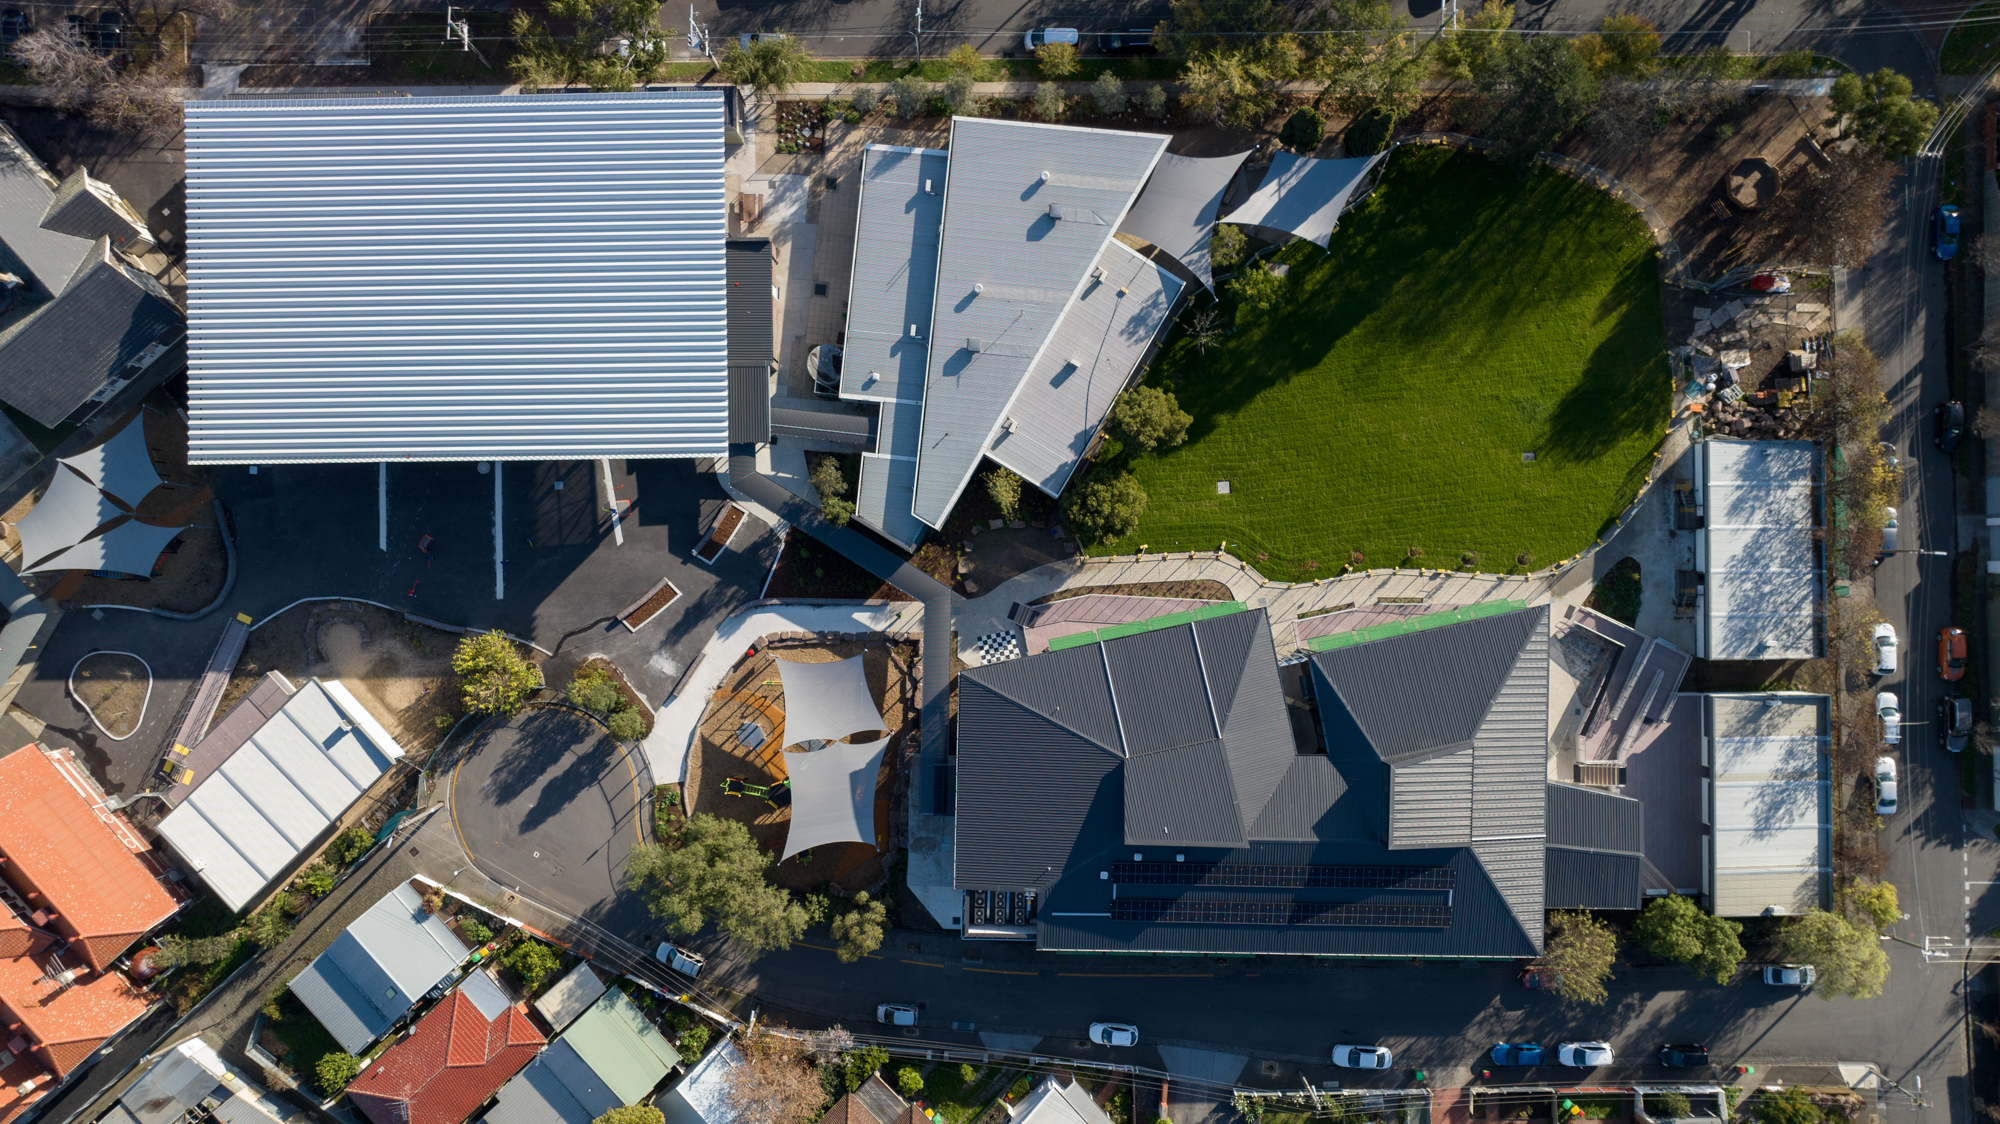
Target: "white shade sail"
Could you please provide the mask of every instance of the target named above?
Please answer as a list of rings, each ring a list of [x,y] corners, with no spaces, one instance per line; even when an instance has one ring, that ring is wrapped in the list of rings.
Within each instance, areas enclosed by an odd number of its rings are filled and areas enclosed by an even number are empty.
[[[853,842],[875,845],[874,808],[879,770],[890,737],[873,742],[854,744],[833,743],[815,751],[786,753],[785,761],[792,788],[791,817],[784,858],[823,844]]]
[[[1235,174],[1250,153],[1246,151],[1235,155],[1209,158],[1168,155],[1161,157],[1153,174],[1121,226],[1120,232],[1151,243],[1175,258],[1206,286],[1213,287],[1209,244],[1224,195]]]
[[[144,577],[151,574],[153,566],[170,541],[188,527],[159,527],[127,519],[96,538],[88,539],[22,572],[31,573],[64,570],[107,571]]]
[[[1340,216],[1369,172],[1386,154],[1338,160],[1319,160],[1282,152],[1275,157],[1259,189],[1222,221],[1280,230],[1326,247]]]
[[[15,525],[23,546],[22,560],[30,565],[20,572],[29,573],[41,568],[34,565],[74,546],[109,521],[126,514],[89,480],[72,470],[59,465],[49,487],[30,512]]]
[[[133,508],[162,483],[151,458],[143,425],[143,415],[137,415],[110,438],[96,446],[73,456],[62,458],[61,463],[76,471],[119,502]]]
[[[872,698],[865,675],[862,657],[824,663],[806,663],[775,660],[784,690],[785,721],[784,746],[811,741],[834,741],[862,731],[887,730],[886,723]]]

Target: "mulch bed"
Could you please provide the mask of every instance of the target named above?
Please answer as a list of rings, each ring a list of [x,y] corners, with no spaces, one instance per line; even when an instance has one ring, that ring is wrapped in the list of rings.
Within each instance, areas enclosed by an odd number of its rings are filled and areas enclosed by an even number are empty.
[[[629,629],[636,631],[680,596],[680,591],[667,580],[663,579],[651,594],[636,607],[624,614],[621,620]]]
[[[766,597],[784,599],[825,598],[912,601],[911,597],[830,548],[795,530],[789,530],[766,592]]]
[[[712,563],[726,546],[743,519],[743,510],[731,502],[722,512],[708,538],[695,553],[696,557],[706,563]]]
[[[1061,590],[1034,600],[1029,604],[1040,605],[1090,594],[1105,594],[1222,601],[1231,601],[1235,599],[1228,587],[1219,581],[1202,579],[1182,582],[1161,582],[1088,586]]]

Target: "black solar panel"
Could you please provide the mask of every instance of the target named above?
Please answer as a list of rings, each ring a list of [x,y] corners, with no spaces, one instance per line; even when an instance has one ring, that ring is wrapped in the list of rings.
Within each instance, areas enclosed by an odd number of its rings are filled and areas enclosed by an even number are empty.
[[[1324,865],[1114,862],[1111,866],[1112,881],[1126,885],[1167,885],[1258,888],[1404,889],[1448,891],[1455,887],[1455,870],[1447,867],[1410,867],[1363,865]]]
[[[1250,901],[1121,899],[1111,902],[1112,920],[1153,924],[1219,924],[1444,928],[1451,924],[1452,910],[1448,905]]]

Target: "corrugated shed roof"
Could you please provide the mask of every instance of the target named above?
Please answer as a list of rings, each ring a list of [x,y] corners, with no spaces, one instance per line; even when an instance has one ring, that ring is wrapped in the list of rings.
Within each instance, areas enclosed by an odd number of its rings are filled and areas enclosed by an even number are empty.
[[[1062,314],[1088,280],[1088,271],[1123,218],[1165,147],[1167,136],[988,119],[953,118],[944,225],[924,395],[923,439],[914,511],[925,524],[940,527],[1003,421],[1003,415]]]
[[[1786,693],[1760,693],[1752,695],[1706,695],[1704,722],[1713,752],[1711,867],[1713,910],[1723,917],[1798,913],[1827,906],[1830,878],[1831,780],[1825,748],[1828,743],[1828,701],[1825,696]]]
[[[9,373],[0,383],[0,397],[44,426],[57,426],[93,396],[108,379],[122,375],[129,364],[156,343],[172,341],[182,335],[182,316],[151,278],[116,259],[107,240],[99,238],[80,269],[64,283],[56,298],[0,333],[0,369]]]
[[[1693,454],[1704,526],[1696,532],[1697,557],[1706,580],[1700,592],[1696,656],[1712,659],[1814,658],[1820,654],[1818,618],[1824,576],[1815,530],[1819,520],[1814,493],[1820,470],[1818,449],[1813,443],[1715,439],[1697,443]]]
[[[559,1032],[597,1001],[607,991],[607,985],[587,961],[578,964],[533,1001],[534,1010]]]
[[[726,244],[727,321],[728,325],[727,348],[729,391],[729,440],[733,443],[764,443],[771,437],[771,418],[769,377],[774,348],[771,250],[769,240],[730,240]]]
[[[1213,287],[1210,250],[1216,218],[1228,187],[1250,151],[1230,156],[1203,158],[1168,154],[1163,156],[1120,230],[1173,256],[1206,286]]]
[[[351,1102],[377,1124],[459,1124],[536,1055],[545,1040],[519,1008],[510,1007],[498,1018],[488,1020],[463,993],[455,990],[417,1021],[410,1034],[370,1063],[345,1091]]]
[[[565,1032],[562,1038],[599,1077],[621,1104],[640,1104],[682,1058],[623,991],[613,988]]]
[[[385,99],[242,100],[191,103],[186,113],[190,332],[191,460],[210,463],[408,459],[535,459],[722,455],[727,450],[727,336],[721,91]]]
[[[358,1054],[428,991],[452,974],[468,951],[442,920],[423,911],[420,894],[404,883],[377,901],[288,985],[347,1052]]]
[[[1100,251],[1094,266],[1103,278],[1088,282],[1060,317],[1042,354],[1029,369],[1006,416],[1014,428],[1003,426],[992,441],[987,455],[1054,497],[1063,491],[1109,411],[1168,318],[1184,286],[1180,280],[1114,238]]]

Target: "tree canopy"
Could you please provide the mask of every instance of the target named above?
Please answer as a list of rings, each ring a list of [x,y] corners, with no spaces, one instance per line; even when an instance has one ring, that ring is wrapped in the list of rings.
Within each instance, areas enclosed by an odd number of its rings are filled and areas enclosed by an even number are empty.
[[[856,894],[850,909],[835,918],[831,926],[831,935],[841,943],[836,955],[844,963],[853,963],[879,948],[884,938],[887,921],[886,907],[881,902],[873,899],[864,891]]]
[[[648,1104],[613,1107],[595,1118],[591,1124],[664,1124],[664,1115],[661,1109]]]
[[[1551,147],[1560,137],[1583,120],[1599,97],[1600,85],[1579,54],[1559,36],[1532,36],[1509,39],[1476,79],[1491,117],[1484,131],[1507,157],[1522,162]]]
[[[1914,98],[1911,80],[1890,68],[1882,68],[1866,76],[1846,72],[1835,80],[1830,99],[1835,121],[1842,123],[1845,131],[1886,156],[1896,158],[1915,155],[1928,138],[1940,112],[1935,104]]]
[[[1788,920],[1779,930],[1776,942],[1779,956],[1783,961],[1813,965],[1818,977],[1815,988],[1823,999],[1838,996],[1869,998],[1881,994],[1889,973],[1889,962],[1875,931],[1855,925],[1837,914],[1816,910]]]
[[[1605,986],[1616,957],[1617,937],[1607,924],[1586,913],[1578,912],[1552,912],[1548,914],[1541,964],[1554,976],[1551,991],[1565,1001],[1600,1005],[1609,996]]]
[[[1109,417],[1111,428],[1123,443],[1137,451],[1145,452],[1178,446],[1184,442],[1193,418],[1180,408],[1174,394],[1149,385],[1142,385],[1127,392],[1116,401]]]
[[[737,42],[728,46],[719,64],[722,75],[734,84],[750,86],[758,96],[784,92],[793,85],[810,80],[816,71],[814,56],[799,38],[783,34],[764,34],[746,48]]]
[[[1111,542],[1135,531],[1148,502],[1148,497],[1139,482],[1127,472],[1120,472],[1107,479],[1092,479],[1071,493],[1067,506],[1069,518],[1081,529],[1101,542]]]
[[[1421,84],[1428,68],[1418,57],[1415,38],[1405,17],[1386,0],[1332,0],[1307,23],[1312,34],[1301,37],[1301,77],[1322,87],[1316,104],[1329,106],[1350,117],[1377,109],[1399,118],[1415,108],[1421,99]]]
[[[1437,65],[1447,73],[1460,79],[1476,79],[1487,69],[1503,49],[1515,15],[1515,5],[1509,0],[1485,0],[1480,8],[1463,18],[1461,28],[1445,30],[1434,43],[1432,53]]]
[[[1577,37],[1573,47],[1592,73],[1602,78],[1617,77],[1632,79],[1650,78],[1659,68],[1658,53],[1661,40],[1656,27],[1650,20],[1633,12],[1609,14],[1602,22],[1601,31]]]
[[[539,669],[525,659],[514,641],[498,630],[469,634],[459,641],[452,658],[452,670],[459,676],[464,706],[469,712],[487,714],[511,714],[519,710],[542,682]]]
[[[1686,964],[1697,975],[1724,984],[1734,973],[1746,954],[1740,943],[1741,924],[1704,912],[1691,898],[1668,894],[1650,901],[1633,926],[1633,938],[1654,955]]]
[[[1829,153],[1829,165],[1792,182],[1763,208],[1755,221],[1765,259],[1798,260],[1817,265],[1857,268],[1865,265],[1879,239],[1889,210],[1896,165],[1873,151],[1861,149]]]
[[[734,1119],[740,1124],[807,1124],[818,1119],[829,1097],[802,1041],[776,1034],[761,1025],[737,1037],[737,1047],[744,1062],[731,1072],[725,1096]]]
[[[636,848],[628,859],[625,885],[643,894],[650,908],[672,934],[686,936],[699,932],[711,918],[750,958],[790,946],[810,925],[806,911],[787,890],[769,883],[765,876],[773,857],[760,849],[743,824],[704,813],[691,816],[681,831],[681,846],[674,849],[653,845]]]
[[[515,9],[509,28],[518,49],[507,65],[525,88],[532,90],[584,87],[597,90],[628,91],[651,80],[668,61],[670,31],[659,24],[660,0],[547,0],[548,16],[573,26],[572,34],[561,37],[524,9]]]

